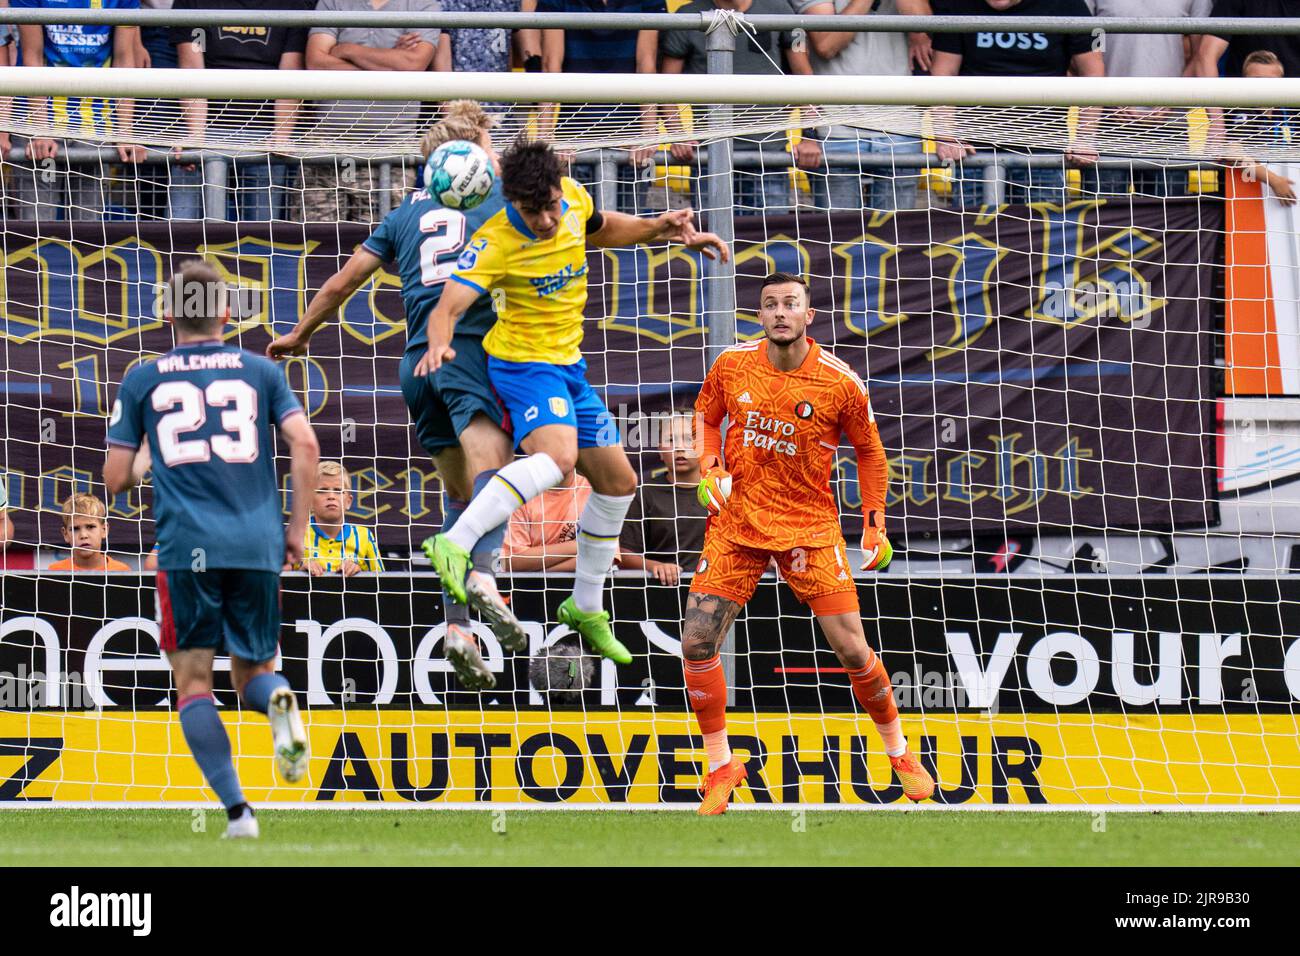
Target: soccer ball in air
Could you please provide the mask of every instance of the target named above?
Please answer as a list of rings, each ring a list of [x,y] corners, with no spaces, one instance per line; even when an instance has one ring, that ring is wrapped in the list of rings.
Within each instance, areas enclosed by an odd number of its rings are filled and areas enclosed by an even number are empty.
[[[562,704],[577,703],[581,698],[581,692],[592,685],[595,675],[595,657],[585,653],[580,637],[570,635],[560,639],[552,645],[541,650],[529,663],[529,680],[532,686],[552,703]]]
[[[456,140],[441,145],[429,156],[425,168],[425,189],[446,207],[461,210],[469,210],[481,204],[488,194],[496,177],[490,157],[484,149],[470,141]]]

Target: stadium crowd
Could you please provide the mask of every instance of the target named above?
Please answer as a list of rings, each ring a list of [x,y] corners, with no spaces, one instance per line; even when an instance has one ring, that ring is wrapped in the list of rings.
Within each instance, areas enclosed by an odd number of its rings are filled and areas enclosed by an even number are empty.
[[[0,25],[0,65],[314,70],[704,73],[707,68],[704,33],[696,31],[553,30],[239,27],[161,28]],[[418,171],[402,166],[382,186],[378,166],[343,156],[319,164],[269,154],[219,168],[229,187],[228,209],[207,209],[206,176],[218,174],[198,163],[140,164],[146,151],[128,141],[135,123],[155,125],[174,104],[117,103],[113,115],[102,100],[33,100],[27,108],[89,130],[84,142],[114,140],[121,167],[72,168],[70,175],[49,176],[69,144],[44,137],[22,142],[0,131],[0,147],[8,154],[5,213],[20,219],[151,216],[163,218],[375,222],[412,186]],[[1283,75],[1300,75],[1300,36],[1220,36],[1043,34],[1011,31],[988,34],[754,33],[739,37],[733,63],[735,74],[890,75],[919,74],[1005,77],[1019,83],[1041,76],[1241,76],[1250,53],[1270,51]],[[522,11],[582,13],[596,25],[605,14],[729,10],[748,14],[879,15],[1182,17],[1291,17],[1300,15],[1300,0],[854,0],[560,0],[193,0],[9,0],[12,7],[80,7],[248,10]],[[832,125],[737,141],[737,149],[791,154],[793,161],[737,173],[737,212],[785,209],[799,203],[841,209],[897,209],[941,203],[966,206],[982,203],[983,166],[958,164],[951,179],[925,168],[927,151],[957,162],[980,152],[977,144],[941,140],[931,145],[912,137]],[[690,174],[698,144],[683,110],[588,106],[542,112],[539,129],[545,135],[612,118],[636,133],[661,132],[667,156],[645,146],[631,150],[618,200],[625,211],[648,212],[690,204]],[[275,101],[254,110],[190,99],[164,119],[195,135],[238,131],[242,141],[262,135],[271,149],[293,137],[296,124],[308,119],[326,131],[334,121],[356,132],[359,122],[412,142],[431,116],[432,104]],[[1153,166],[1095,169],[1097,155],[1085,146],[1068,152],[1059,165],[1007,165],[1007,201],[1049,200],[1067,186],[1112,193],[1186,194],[1188,172]],[[590,181],[596,170],[574,167],[578,178]]]

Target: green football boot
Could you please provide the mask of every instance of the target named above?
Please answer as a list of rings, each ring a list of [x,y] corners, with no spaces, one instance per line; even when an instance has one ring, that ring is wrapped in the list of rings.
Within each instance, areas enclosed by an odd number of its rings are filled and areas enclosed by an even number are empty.
[[[466,604],[467,600],[465,584],[470,565],[471,554],[449,539],[445,534],[440,533],[423,541],[421,547],[441,579],[443,586],[457,603]]]
[[[618,664],[629,664],[632,660],[632,656],[625,646],[615,638],[609,623],[609,613],[603,610],[596,612],[584,612],[578,609],[571,595],[561,605],[558,610],[558,621],[581,635],[592,648]]]

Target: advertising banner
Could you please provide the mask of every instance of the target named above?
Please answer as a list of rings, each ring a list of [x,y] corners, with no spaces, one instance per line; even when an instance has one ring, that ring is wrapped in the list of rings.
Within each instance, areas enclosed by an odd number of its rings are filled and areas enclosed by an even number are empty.
[[[889,579],[859,586],[869,635],[891,674],[910,744],[938,775],[942,800],[953,803],[1300,803],[1300,641],[1282,627],[1300,583],[1239,577]],[[289,575],[284,580],[281,667],[304,704],[313,755],[308,785],[291,788],[275,782],[265,718],[239,709],[230,689],[227,658],[217,658],[217,696],[251,800],[319,802],[686,802],[694,800],[704,751],[682,687],[679,624],[684,591],[620,577],[609,593],[619,635],[636,657],[631,666],[596,665],[588,689],[563,696],[540,693],[527,682],[528,661],[568,633],[547,623],[571,582],[562,576],[517,579],[510,598],[531,636],[530,655],[506,656],[485,629],[478,632],[499,685],[483,695],[459,691],[441,655],[442,615],[433,577],[385,575],[330,582]],[[128,575],[88,582],[61,575],[0,575],[0,800],[207,800],[176,719],[167,665],[159,653],[149,583]],[[869,718],[854,705],[846,676],[785,589],[768,579],[737,624],[728,726],[733,748],[750,754],[751,784],[742,799],[777,802],[893,803],[903,799]]]
[[[890,526],[897,536],[936,531],[1026,533],[1073,527],[1164,529],[1217,522],[1211,297],[1223,208],[1212,200],[1021,206],[1005,216],[932,210],[870,216],[786,215],[736,218],[738,337],[761,335],[755,315],[760,277],[775,269],[803,273],[812,283],[813,336],[866,377],[891,464]],[[158,313],[158,285],[186,257],[207,256],[237,288],[228,339],[257,352],[299,320],[309,299],[367,235],[359,225],[10,222],[4,234],[0,334],[5,341],[5,427],[0,439],[0,468],[19,541],[59,547],[58,505],[73,490],[99,488],[105,422],[118,384],[130,366],[170,349],[173,335]],[[287,379],[303,400],[328,457],[341,457],[351,470],[355,494],[350,519],[376,527],[382,546],[408,552],[441,523],[440,486],[409,425],[397,378],[406,338],[397,278],[383,270],[352,296],[304,355],[285,362]],[[706,272],[702,258],[683,249],[592,250],[585,347],[591,379],[629,432],[641,416],[691,402],[705,372]],[[147,550],[153,535],[147,490],[118,496],[111,506],[114,523],[114,547]],[[855,457],[844,448],[836,486],[850,536],[859,523]],[[645,467],[657,466],[652,432],[627,440]]]

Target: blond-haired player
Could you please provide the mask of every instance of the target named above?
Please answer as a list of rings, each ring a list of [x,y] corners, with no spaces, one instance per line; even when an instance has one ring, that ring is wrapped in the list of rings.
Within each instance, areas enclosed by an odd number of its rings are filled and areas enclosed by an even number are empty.
[[[727,349],[709,370],[696,405],[704,429],[700,499],[712,513],[703,553],[691,585],[683,628],[684,673],[689,702],[703,734],[709,762],[700,814],[723,814],[734,789],[746,776],[745,764],[731,753],[726,732],[726,683],[718,653],[721,641],[773,558],[793,591],[814,613],[828,642],[847,671],[855,697],[872,718],[906,795],[916,802],[932,795],[935,783],[908,748],[883,662],[866,642],[857,593],[829,479],[841,435],[846,435],[857,452],[865,526],[862,570],[886,567],[893,552],[885,534],[884,505],[888,468],[865,385],[852,369],[804,334],[813,316],[807,284],[798,276],[775,272],[763,281],[758,312],[765,338]],[[724,454],[720,428],[724,417],[730,421]]]
[[[503,428],[504,412],[489,383],[483,340],[496,321],[489,301],[478,304],[458,329],[455,345],[458,357],[433,377],[413,371],[427,349],[429,315],[441,299],[464,246],[480,225],[504,207],[499,182],[478,206],[464,211],[446,208],[429,191],[416,190],[391,212],[340,270],[314,295],[297,327],[272,342],[266,352],[272,358],[305,354],[312,334],[337,313],[342,304],[386,263],[395,264],[401,278],[407,325],[407,345],[399,373],[403,395],[421,445],[432,457],[444,487],[444,527],[451,527],[468,503],[512,457],[512,443]],[[497,590],[493,570],[494,552],[499,552],[505,529],[503,521],[476,544],[464,586],[470,602],[490,625],[505,649],[517,652],[526,648],[527,636]],[[470,689],[493,688],[496,679],[485,663],[471,627],[467,606],[445,598],[447,626],[444,651],[463,686]],[[445,143],[460,139],[480,145],[496,163],[490,133],[494,122],[477,101],[451,101],[421,141],[426,155]]]

